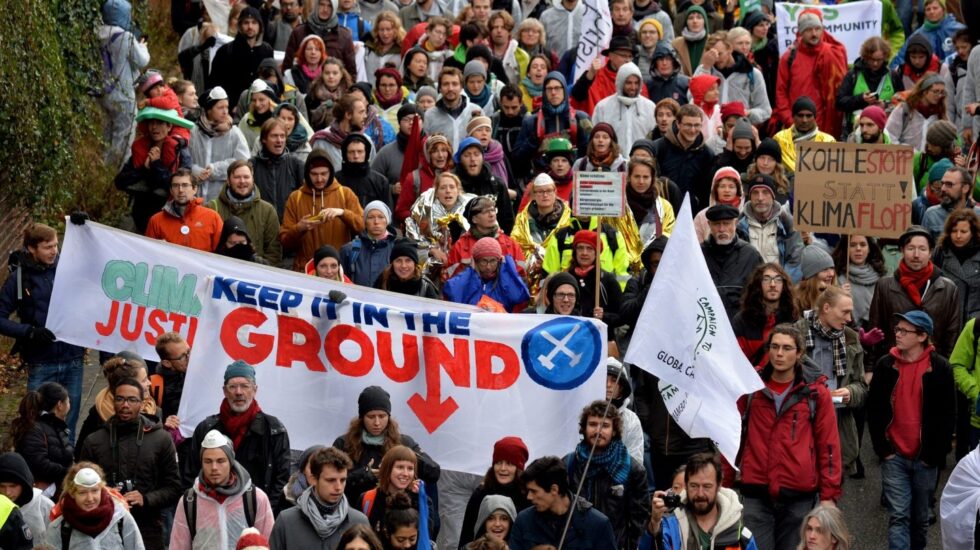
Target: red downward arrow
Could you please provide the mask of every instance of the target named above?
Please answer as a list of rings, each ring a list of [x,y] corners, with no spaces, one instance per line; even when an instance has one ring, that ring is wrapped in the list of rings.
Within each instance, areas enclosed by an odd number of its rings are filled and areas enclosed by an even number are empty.
[[[426,396],[424,397],[417,393],[410,397],[407,403],[430,434],[437,430],[449,417],[459,409],[459,405],[452,397],[448,397],[444,402],[441,398],[441,366],[439,361],[426,361],[425,367],[426,389]]]

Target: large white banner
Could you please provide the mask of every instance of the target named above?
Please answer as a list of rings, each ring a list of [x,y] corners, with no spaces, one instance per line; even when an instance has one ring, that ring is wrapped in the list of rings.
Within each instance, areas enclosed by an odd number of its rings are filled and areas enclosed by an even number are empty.
[[[609,46],[612,35],[612,21],[609,6],[607,0],[583,0],[584,11],[581,22],[582,26],[580,38],[577,50],[574,79],[570,86],[584,73],[589,70],[593,61],[597,56],[601,56],[600,52]]]
[[[674,420],[690,437],[710,437],[730,464],[734,465],[740,444],[741,420],[736,404],[739,397],[763,388],[762,381],[738,346],[723,304],[713,282],[696,238],[690,206],[690,197],[686,196],[637,323],[644,330],[642,339],[635,334],[625,357],[625,362],[634,364],[659,378],[661,393]]]
[[[846,48],[848,63],[853,63],[860,51],[861,44],[870,36],[880,36],[882,28],[882,6],[880,0],[863,0],[844,4],[832,5],[790,3],[776,2],[775,7],[779,51],[781,56],[795,42],[797,35],[797,22],[800,12],[805,9],[816,9],[822,12],[825,31],[830,33]]]
[[[493,443],[507,434],[523,437],[533,456],[568,453],[578,441],[578,410],[604,394],[606,327],[600,322],[574,317],[496,314],[466,306],[405,296],[326,280],[226,258],[138,236],[89,222],[82,226],[68,224],[46,325],[59,339],[77,345],[110,351],[133,350],[147,359],[158,360],[152,345],[159,334],[172,329],[186,336],[193,349],[179,414],[184,435],[190,435],[198,422],[219,410],[225,366],[238,359],[256,366],[259,403],[263,410],[285,422],[293,449],[334,442],[357,413],[357,397],[363,388],[375,384],[390,391],[394,418],[446,469],[482,474],[486,471]],[[335,289],[347,294],[339,304],[328,296]]]

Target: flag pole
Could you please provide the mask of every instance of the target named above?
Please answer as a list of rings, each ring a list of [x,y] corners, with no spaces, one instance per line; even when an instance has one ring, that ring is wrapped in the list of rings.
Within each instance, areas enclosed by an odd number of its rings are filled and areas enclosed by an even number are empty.
[[[602,219],[600,215],[597,219],[596,233],[597,237],[596,256],[595,260],[596,266],[595,298],[594,308],[600,308],[601,290],[601,261],[602,243],[601,239],[602,231]]]

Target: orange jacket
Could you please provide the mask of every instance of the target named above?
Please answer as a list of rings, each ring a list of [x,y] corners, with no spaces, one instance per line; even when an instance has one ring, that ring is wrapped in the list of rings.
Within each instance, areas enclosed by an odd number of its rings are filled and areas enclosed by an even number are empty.
[[[146,236],[151,238],[164,240],[168,242],[208,252],[213,252],[219,243],[223,227],[223,222],[220,216],[214,210],[204,207],[202,198],[195,198],[187,205],[182,217],[177,215],[173,207],[173,200],[168,201],[161,211],[151,217],[147,226]]]
[[[286,202],[279,238],[284,250],[295,251],[293,270],[303,272],[305,265],[313,256],[316,250],[324,245],[330,245],[338,250],[362,231],[364,227],[363,210],[355,193],[334,179],[324,190],[315,190],[307,183],[291,193]],[[298,222],[304,218],[317,214],[325,208],[339,208],[344,210],[343,214],[332,220],[321,223],[308,231],[304,231]]]

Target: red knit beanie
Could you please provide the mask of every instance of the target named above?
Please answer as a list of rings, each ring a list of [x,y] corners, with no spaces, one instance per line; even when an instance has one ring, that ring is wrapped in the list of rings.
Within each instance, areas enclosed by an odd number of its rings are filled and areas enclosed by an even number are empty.
[[[503,256],[502,248],[497,240],[491,237],[484,237],[479,239],[473,247],[471,253],[474,260],[478,260],[484,258],[502,258]]]
[[[585,244],[590,246],[594,249],[598,249],[597,240],[597,236],[594,231],[584,230],[579,230],[574,236],[572,245],[573,249],[579,244]]]
[[[521,438],[513,436],[507,436],[498,441],[494,445],[493,456],[492,460],[494,465],[501,461],[506,461],[516,466],[519,470],[523,471],[529,456],[528,448]]]
[[[269,549],[269,542],[258,530],[253,527],[249,527],[242,531],[242,533],[236,545],[236,550],[258,550],[262,549],[267,550]]]

